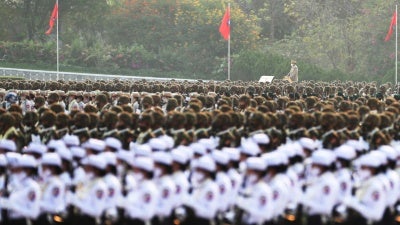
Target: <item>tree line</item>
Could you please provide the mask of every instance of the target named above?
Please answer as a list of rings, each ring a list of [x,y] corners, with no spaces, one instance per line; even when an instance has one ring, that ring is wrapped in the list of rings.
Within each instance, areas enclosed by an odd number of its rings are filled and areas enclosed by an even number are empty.
[[[340,79],[390,81],[394,81],[395,35],[388,42],[384,41],[397,1],[373,0],[338,0],[334,1],[320,0],[231,0],[231,65],[232,79],[257,79],[262,75],[271,75],[282,77],[290,68],[290,59],[298,60],[301,79],[325,80]],[[62,67],[75,66],[79,68],[94,68],[109,72],[133,74],[152,74],[192,78],[222,79],[226,78],[227,60],[227,42],[221,38],[218,29],[228,1],[218,0],[72,0],[65,1],[59,0],[60,59]],[[45,35],[55,0],[2,0],[0,4],[0,58],[9,63],[25,63],[55,65],[55,31],[50,35]]]

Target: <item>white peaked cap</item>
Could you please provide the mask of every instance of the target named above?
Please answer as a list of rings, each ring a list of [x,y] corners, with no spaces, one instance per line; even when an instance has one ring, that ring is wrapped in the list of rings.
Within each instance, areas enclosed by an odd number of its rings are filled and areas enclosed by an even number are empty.
[[[166,152],[156,152],[154,153],[153,153],[152,157],[155,163],[157,163],[165,165],[171,165],[172,163],[172,158],[170,154]]]
[[[41,160],[41,164],[44,165],[48,165],[61,167],[62,163],[60,156],[56,153],[46,153],[42,156]]]
[[[105,142],[102,140],[91,138],[89,140],[82,144],[82,147],[86,149],[89,149],[99,152],[105,151],[104,150],[106,146]]]
[[[227,165],[229,161],[229,156],[225,153],[222,151],[218,150],[214,150],[211,154],[211,156],[214,160],[216,163],[224,165]]]
[[[117,150],[122,148],[122,144],[121,141],[116,138],[112,137],[107,137],[105,140],[105,145],[109,147],[113,148]]]
[[[195,161],[195,163],[194,167],[197,168],[205,170],[211,172],[215,172],[216,168],[216,165],[214,161],[210,156],[206,155],[199,158],[199,159]]]
[[[353,160],[356,156],[356,151],[352,146],[344,144],[335,149],[334,152],[337,158],[341,158],[347,160]]]
[[[187,163],[189,158],[188,157],[187,153],[184,152],[184,151],[177,149],[175,149],[171,151],[172,160],[175,162],[179,163],[180,164],[185,164]]]
[[[154,163],[152,158],[146,157],[140,156],[142,157],[138,157],[133,160],[133,166],[137,168],[142,169],[149,172],[152,172],[154,168]]]
[[[260,171],[265,171],[265,170],[267,166],[265,162],[266,161],[259,157],[250,157],[246,159],[247,170],[248,169],[250,169]]]
[[[314,152],[313,152],[311,157],[312,163],[325,166],[330,166],[334,161],[335,163],[336,158],[335,154],[331,151],[329,150],[321,149]]]
[[[80,141],[78,136],[74,135],[70,135],[69,134],[65,135],[62,139],[67,146],[78,146],[80,145]]]
[[[2,139],[1,141],[0,139],[0,149],[4,149],[8,151],[15,152],[17,149],[17,147],[14,141],[6,139]]]
[[[259,133],[254,135],[250,138],[256,143],[259,144],[263,144],[265,145],[270,143],[270,139],[267,134],[263,133]]]

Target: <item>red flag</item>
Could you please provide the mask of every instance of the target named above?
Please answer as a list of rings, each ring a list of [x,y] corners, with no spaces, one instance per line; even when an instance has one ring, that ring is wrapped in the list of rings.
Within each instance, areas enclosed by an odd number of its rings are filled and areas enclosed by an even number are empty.
[[[385,38],[385,41],[389,41],[393,32],[394,25],[395,27],[397,24],[397,16],[396,12],[394,12],[392,17],[389,29],[387,34]]]
[[[45,34],[47,35],[51,34],[52,31],[54,26],[55,21],[58,19],[58,4],[56,3],[52,12],[49,22],[49,28],[46,32]]]
[[[225,40],[228,40],[230,36],[230,11],[228,7],[227,9],[222,20],[220,25],[219,30],[222,36]]]

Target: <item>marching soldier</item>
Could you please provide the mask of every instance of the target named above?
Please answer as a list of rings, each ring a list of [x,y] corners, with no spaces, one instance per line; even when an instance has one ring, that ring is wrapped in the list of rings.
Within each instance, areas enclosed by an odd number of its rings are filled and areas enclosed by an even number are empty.
[[[339,193],[339,184],[334,176],[333,171],[335,159],[335,154],[328,150],[317,150],[312,154],[311,159],[312,164],[309,172],[311,183],[307,186],[303,196],[304,197],[300,198],[300,203],[305,207],[307,215],[307,223],[310,224],[320,225],[328,223],[328,219],[332,211],[338,197]]]
[[[246,160],[247,168],[244,182],[245,188],[239,196],[236,202],[236,205],[240,211],[236,212],[242,215],[236,217],[241,221],[237,221],[238,224],[250,225],[261,224],[266,224],[264,225],[273,224],[271,223],[274,213],[273,206],[273,196],[271,188],[264,182],[263,178],[265,174],[266,165],[264,160],[259,157],[251,157]]]
[[[190,185],[187,177],[185,173],[186,171],[187,173],[188,161],[188,155],[181,149],[178,148],[171,151],[172,163],[172,170],[173,172],[172,177],[174,184],[175,182],[176,188],[174,206],[175,209],[182,206],[184,198],[186,200]]]
[[[217,184],[214,182],[215,176],[216,165],[212,158],[208,156],[202,156],[196,162],[194,166],[194,170],[192,177],[195,183],[192,191],[189,195],[187,199],[184,204],[187,210],[187,217],[183,224],[202,225],[208,225],[213,224],[215,218],[217,214],[218,209],[218,205],[219,193]]]
[[[11,185],[10,194],[8,198],[0,197],[0,205],[2,209],[8,209],[8,223],[15,225],[26,225],[30,224],[39,216],[40,210],[40,204],[41,194],[39,184],[34,180],[37,170],[37,163],[33,156],[23,155],[16,155],[12,163],[11,172]]]
[[[66,209],[65,195],[66,191],[65,189],[65,185],[59,177],[62,171],[61,168],[61,159],[58,154],[54,153],[46,153],[41,160],[42,170],[42,174],[40,178],[40,184],[42,192],[42,196],[40,200],[40,215],[34,224],[41,225],[61,224],[64,219],[62,216],[65,215]]]
[[[139,144],[143,144],[147,143],[150,139],[154,137],[152,133],[150,132],[152,131],[151,128],[153,121],[153,115],[152,117],[151,113],[143,112],[139,117],[138,125],[140,130],[140,132],[137,138],[136,143]]]
[[[56,115],[54,112],[50,111],[45,111],[40,117],[39,122],[41,127],[42,127],[39,131],[39,133],[41,141],[43,144],[47,144],[50,140],[55,139],[56,135],[55,129]]]
[[[275,151],[261,155],[263,159],[267,165],[266,174],[264,178],[265,182],[269,185],[272,191],[272,196],[271,201],[274,206],[272,215],[275,222],[281,221],[283,216],[290,199],[290,185],[291,183],[289,178],[286,174],[288,161],[287,156],[282,152]]]
[[[78,136],[80,144],[81,143],[83,143],[87,141],[90,137],[89,129],[88,128],[90,124],[90,118],[88,114],[87,113],[79,112],[73,117],[73,124],[74,129],[71,129],[73,135],[74,135]]]
[[[367,154],[360,157],[357,161],[358,170],[357,172],[361,181],[360,187],[356,189],[355,195],[351,197],[344,200],[344,205],[348,207],[349,210],[348,215],[347,224],[358,224],[362,225],[373,224],[378,224],[383,217],[386,205],[386,194],[384,190],[384,186],[382,182],[378,176],[379,172],[380,162],[371,154]]]
[[[126,225],[131,224],[140,225],[151,224],[151,222],[156,215],[157,204],[158,204],[159,193],[156,186],[152,180],[153,176],[154,167],[154,163],[152,159],[147,157],[138,157],[134,159],[132,164],[133,170],[133,176],[137,185],[137,187],[129,192],[126,197],[124,207],[126,216],[125,217]]]
[[[222,223],[223,219],[225,216],[225,214],[229,208],[230,204],[230,202],[226,200],[233,196],[232,195],[232,184],[230,179],[227,174],[227,170],[228,168],[227,166],[229,161],[229,157],[225,152],[217,150],[214,150],[211,154],[211,155],[214,160],[216,164],[216,184],[218,185],[219,189],[219,196],[220,200],[218,200],[219,204],[218,205],[218,210],[217,221],[218,223]]]
[[[95,97],[95,104],[99,112],[104,112],[110,110],[112,106],[108,101],[107,96],[104,94],[100,94]]]
[[[152,116],[154,120],[154,122],[152,125],[152,135],[157,138],[163,135],[165,135],[165,131],[163,127],[165,122],[165,119],[163,114],[159,111],[152,111]]]
[[[133,119],[130,113],[124,112],[118,114],[118,121],[116,126],[118,130],[119,136],[122,143],[122,148],[125,149],[129,149],[129,144],[135,140],[135,138],[134,131],[130,128],[132,128]]]
[[[155,164],[154,175],[155,183],[159,189],[159,197],[156,211],[157,217],[153,224],[168,225],[173,225],[172,212],[175,198],[176,186],[171,177],[172,171],[171,164],[172,166],[172,158],[170,154],[165,152],[155,152],[153,155],[153,159]]]
[[[118,117],[116,113],[111,111],[106,111],[108,112],[104,112],[100,117],[100,120],[99,129],[102,133],[101,136],[103,139],[109,137],[119,138],[118,130],[116,128]]]
[[[117,159],[115,153],[111,152],[105,152],[100,155],[105,159],[107,165],[106,166],[106,174],[104,177],[104,181],[107,185],[106,200],[106,206],[102,220],[103,224],[111,225],[116,223],[118,220],[117,204],[122,198],[122,190],[121,183],[117,177],[117,168],[116,170]]]
[[[92,155],[87,157],[83,162],[84,167],[86,174],[87,181],[81,186],[77,187],[75,192],[71,198],[71,204],[75,207],[74,214],[72,220],[72,224],[81,224],[96,225],[100,223],[101,217],[105,209],[107,190],[107,186],[102,179],[105,174],[106,162],[101,156],[96,155]]]
[[[62,139],[65,135],[69,134],[69,128],[70,120],[71,120],[70,116],[63,112],[56,114],[56,122],[55,124],[56,128],[55,135],[57,139]]]

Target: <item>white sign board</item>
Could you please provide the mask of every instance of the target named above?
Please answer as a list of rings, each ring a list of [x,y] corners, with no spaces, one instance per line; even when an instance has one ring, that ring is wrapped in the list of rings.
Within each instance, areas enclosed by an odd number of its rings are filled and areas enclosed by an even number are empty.
[[[274,78],[274,76],[261,76],[259,80],[260,84],[262,82],[266,82],[271,83]]]

